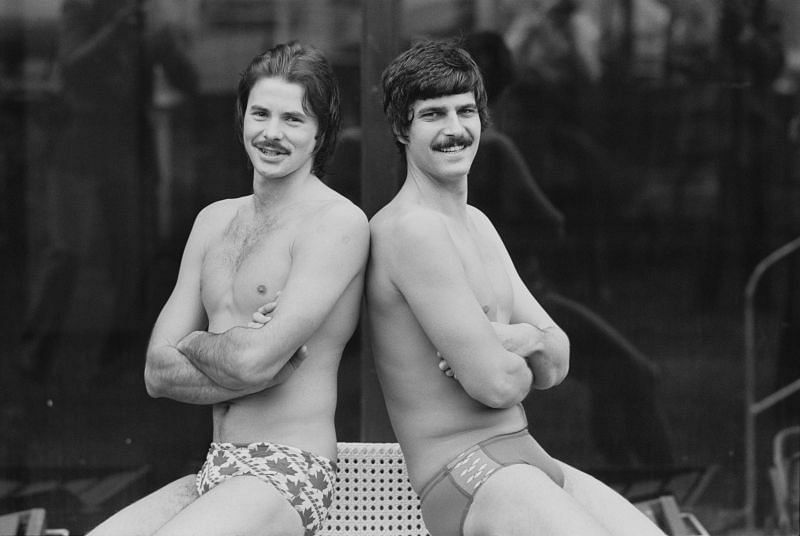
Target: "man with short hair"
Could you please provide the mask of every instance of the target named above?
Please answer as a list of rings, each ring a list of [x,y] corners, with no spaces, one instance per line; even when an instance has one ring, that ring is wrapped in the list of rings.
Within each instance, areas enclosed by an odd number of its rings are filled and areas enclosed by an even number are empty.
[[[240,78],[237,99],[238,124],[244,147],[253,168],[253,194],[219,201],[200,211],[188,239],[174,290],[156,321],[147,352],[145,379],[149,395],[192,404],[213,405],[213,442],[199,474],[185,476],[122,510],[97,528],[91,535],[149,534],[168,535],[272,534],[311,536],[322,526],[331,502],[335,477],[336,435],[334,424],[338,365],[344,348],[358,322],[369,239],[368,225],[363,211],[319,181],[326,161],[335,144],[339,123],[339,96],[330,65],[317,50],[295,43],[279,45],[254,58]]]
[[[396,58],[383,72],[384,109],[408,168],[405,180],[396,196],[370,222],[372,241],[367,273],[367,303],[376,365],[392,425],[404,453],[412,486],[420,494],[423,518],[432,536],[471,536],[500,534],[595,535],[618,534],[636,536],[663,534],[643,514],[608,487],[588,475],[552,458],[529,433],[522,404],[531,387],[545,389],[559,384],[568,372],[569,340],[524,285],[492,223],[479,210],[467,204],[467,178],[484,127],[488,121],[485,91],[478,67],[464,50],[448,41],[421,42]]]

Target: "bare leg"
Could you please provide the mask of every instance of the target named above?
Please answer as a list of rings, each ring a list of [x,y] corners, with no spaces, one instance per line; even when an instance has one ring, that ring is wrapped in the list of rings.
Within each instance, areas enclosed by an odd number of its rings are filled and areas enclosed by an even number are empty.
[[[663,532],[631,503],[607,485],[589,475],[562,462],[559,462],[565,475],[565,490],[582,506],[584,510],[616,536],[665,536]]]
[[[195,475],[187,475],[165,486],[128,506],[111,517],[90,532],[87,536],[150,536],[154,534],[164,525],[198,497],[195,487]]]
[[[477,492],[464,524],[463,536],[527,536],[533,534],[545,534],[549,536],[612,536],[609,532],[583,508],[581,504],[556,484],[541,470],[533,466],[519,464],[500,469],[487,480]]]
[[[184,509],[157,532],[157,536],[301,536],[305,533],[299,515],[292,505],[273,487],[254,476],[237,476],[224,481],[207,492]]]

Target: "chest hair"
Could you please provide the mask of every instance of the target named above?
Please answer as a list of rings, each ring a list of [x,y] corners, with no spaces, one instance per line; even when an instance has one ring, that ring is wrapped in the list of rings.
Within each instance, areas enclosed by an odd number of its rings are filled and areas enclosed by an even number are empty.
[[[270,215],[262,215],[249,221],[239,216],[233,219],[223,235],[223,255],[227,264],[233,273],[237,273],[243,264],[259,247],[270,236],[282,227],[277,217]]]

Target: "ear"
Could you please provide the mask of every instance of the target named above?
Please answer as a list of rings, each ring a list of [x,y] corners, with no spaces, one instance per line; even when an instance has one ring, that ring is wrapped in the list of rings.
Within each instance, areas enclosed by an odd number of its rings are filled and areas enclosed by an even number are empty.
[[[401,144],[406,145],[408,144],[408,139],[407,134],[400,131],[395,127],[393,127],[393,131],[396,141]]]

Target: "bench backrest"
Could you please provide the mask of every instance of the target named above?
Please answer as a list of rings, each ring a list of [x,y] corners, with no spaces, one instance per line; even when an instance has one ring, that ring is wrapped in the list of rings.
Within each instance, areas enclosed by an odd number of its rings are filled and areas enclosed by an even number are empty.
[[[333,503],[324,527],[318,536],[352,536],[357,535],[380,536],[429,536],[421,517],[420,500],[409,483],[404,459],[398,443],[353,443],[339,442],[338,447],[338,472]]]

